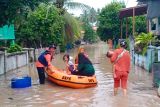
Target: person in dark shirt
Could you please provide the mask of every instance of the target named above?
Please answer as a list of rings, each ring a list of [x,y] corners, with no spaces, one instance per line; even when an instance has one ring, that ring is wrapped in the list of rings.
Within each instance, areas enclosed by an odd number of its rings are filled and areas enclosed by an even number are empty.
[[[77,68],[77,70],[79,71],[75,72],[75,75],[89,76],[93,76],[95,74],[95,70],[92,63],[89,59],[88,56],[85,51],[83,47],[83,50],[81,47],[81,50],[78,55],[77,60],[78,65]]]

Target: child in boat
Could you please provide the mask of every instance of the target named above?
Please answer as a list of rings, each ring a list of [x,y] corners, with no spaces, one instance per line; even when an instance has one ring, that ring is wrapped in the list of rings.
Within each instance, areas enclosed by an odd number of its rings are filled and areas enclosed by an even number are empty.
[[[76,72],[75,67],[75,66],[71,60],[70,61],[70,57],[69,54],[65,54],[63,57],[63,60],[66,64],[66,68],[67,74],[74,74]]]

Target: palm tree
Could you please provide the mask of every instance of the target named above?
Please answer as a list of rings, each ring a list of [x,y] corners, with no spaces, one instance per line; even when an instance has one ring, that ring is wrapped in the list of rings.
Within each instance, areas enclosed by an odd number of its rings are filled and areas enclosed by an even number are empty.
[[[91,9],[91,7],[82,3],[76,2],[75,2],[72,0],[51,0],[51,3],[55,5],[56,7],[60,9],[60,14],[63,15],[65,24],[64,25],[62,29],[63,33],[62,31],[62,34],[64,38],[65,44],[72,42],[70,41],[74,42],[72,41],[77,40],[78,37],[79,39],[80,33],[80,27],[78,25],[78,21],[77,23],[75,18],[68,14],[67,9],[78,9],[85,10],[87,11]],[[78,32],[79,30],[79,34]],[[75,40],[72,40],[73,39]]]
[[[78,9],[87,10],[91,8],[91,7],[82,3],[76,2],[75,2],[72,0],[51,0],[52,3],[58,8],[63,9],[61,10],[72,9]]]
[[[83,15],[82,13],[80,17],[83,22],[88,22],[92,24],[93,27],[93,22],[94,24],[97,20],[97,13],[95,9],[93,8],[92,7],[89,11],[85,11],[87,10],[83,11]]]
[[[66,12],[64,15],[64,19],[65,21],[64,25],[65,29],[65,35],[66,35],[65,39],[66,41],[64,42],[70,42],[71,43],[75,41],[73,40],[76,40],[80,38],[80,33],[81,29],[79,23],[76,18],[73,17],[73,16]]]
[[[97,20],[97,13],[95,9],[93,8],[91,8],[88,15],[89,15],[89,20],[91,23],[93,27],[93,22],[94,24]]]

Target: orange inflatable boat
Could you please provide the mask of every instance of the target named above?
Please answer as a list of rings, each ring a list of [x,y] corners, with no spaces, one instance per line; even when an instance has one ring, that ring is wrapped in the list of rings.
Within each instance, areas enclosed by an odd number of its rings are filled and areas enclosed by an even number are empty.
[[[62,70],[55,67],[52,68],[54,72],[53,72],[48,69],[46,69],[46,72],[48,76],[48,79],[53,82],[59,85],[68,87],[73,88],[84,88],[93,87],[97,85],[97,81],[95,76],[90,77],[86,76],[70,75],[63,73],[63,72]]]

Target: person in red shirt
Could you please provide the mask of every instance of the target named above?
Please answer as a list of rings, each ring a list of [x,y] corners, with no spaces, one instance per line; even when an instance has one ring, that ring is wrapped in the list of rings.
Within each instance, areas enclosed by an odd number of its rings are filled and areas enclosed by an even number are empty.
[[[113,74],[114,82],[114,95],[117,95],[118,88],[120,87],[120,82],[121,84],[121,88],[123,89],[123,93],[125,97],[127,94],[127,86],[128,76],[130,68],[130,55],[128,51],[124,49],[128,46],[127,45],[126,41],[122,40],[120,42],[120,48],[117,49],[113,51],[109,51],[107,54],[107,57],[109,57],[111,62],[113,63],[113,72],[114,76]]]
[[[56,48],[56,46],[54,45],[52,45],[48,47],[50,48],[45,51],[39,56],[37,61],[36,64],[37,69],[39,78],[39,82],[40,84],[44,84],[45,82],[45,67],[46,67],[52,71],[51,67],[52,68],[51,60],[52,61]]]

